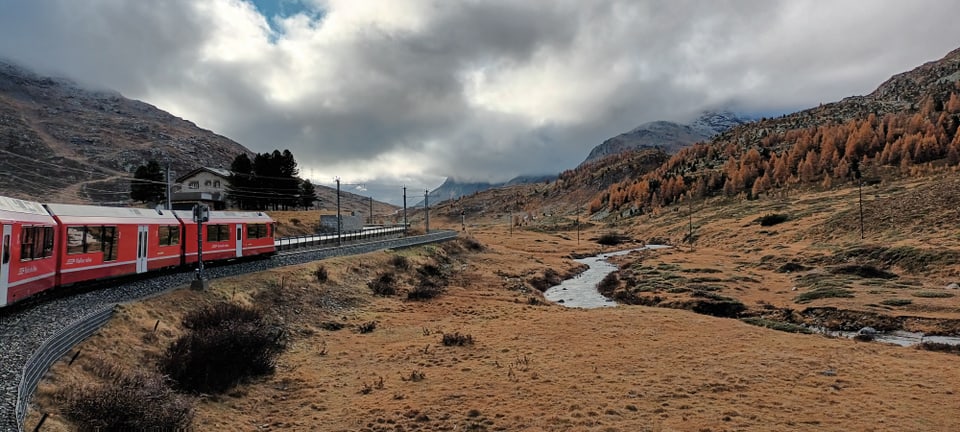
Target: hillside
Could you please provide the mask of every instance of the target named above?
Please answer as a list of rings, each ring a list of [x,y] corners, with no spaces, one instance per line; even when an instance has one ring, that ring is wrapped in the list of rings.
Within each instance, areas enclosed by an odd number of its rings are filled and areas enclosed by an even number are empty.
[[[773,119],[767,119],[739,126],[721,134],[710,142],[683,149],[653,172],[612,185],[590,203],[591,213],[603,210],[626,216],[647,213],[658,207],[678,202],[687,197],[699,198],[718,195],[735,196],[741,194],[748,198],[779,193],[787,188],[806,187],[828,188],[861,175],[875,182],[885,177],[916,175],[927,166],[956,165],[960,162],[960,74],[960,48],[943,58],[891,78],[870,95],[846,98],[841,101]]]
[[[115,92],[86,90],[67,80],[43,77],[13,65],[0,62],[0,155],[0,195],[72,203],[95,202],[123,202],[130,188],[124,179],[131,177],[136,167],[152,159],[164,164],[168,161],[176,173],[184,174],[199,166],[228,166],[239,153],[253,154],[246,147],[143,102],[126,98]]]

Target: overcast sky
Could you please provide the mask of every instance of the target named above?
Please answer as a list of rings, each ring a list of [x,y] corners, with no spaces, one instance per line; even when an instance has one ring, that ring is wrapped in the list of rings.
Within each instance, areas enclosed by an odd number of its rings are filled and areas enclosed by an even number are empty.
[[[783,1],[455,0],[0,0],[0,56],[42,73],[68,77],[85,85],[117,90],[128,97],[142,100],[233,139],[256,152],[291,149],[300,165],[302,175],[328,185],[338,175],[343,181],[396,191],[402,185],[421,190],[437,186],[447,176],[476,181],[504,181],[517,175],[553,173],[576,166],[601,141],[653,119],[687,121],[704,109],[729,108],[746,114],[781,114],[869,92],[890,76],[938,58],[960,46],[960,1],[796,0]],[[378,197],[397,203],[399,191]]]

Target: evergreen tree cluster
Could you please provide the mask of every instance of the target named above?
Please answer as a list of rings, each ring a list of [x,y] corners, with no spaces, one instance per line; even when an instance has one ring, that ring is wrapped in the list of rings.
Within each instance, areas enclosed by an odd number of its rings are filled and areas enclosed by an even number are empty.
[[[145,203],[149,202],[158,203],[166,200],[166,183],[164,178],[164,174],[161,167],[157,161],[151,160],[145,165],[139,166],[135,171],[134,178],[131,182],[131,189],[130,196],[132,200]]]
[[[302,180],[297,177],[299,171],[293,155],[289,150],[275,150],[271,153],[256,154],[252,161],[246,154],[237,155],[230,167],[231,174],[227,191],[227,197],[233,207],[244,210],[285,210],[299,208],[310,208],[317,199],[314,186],[306,179]]]

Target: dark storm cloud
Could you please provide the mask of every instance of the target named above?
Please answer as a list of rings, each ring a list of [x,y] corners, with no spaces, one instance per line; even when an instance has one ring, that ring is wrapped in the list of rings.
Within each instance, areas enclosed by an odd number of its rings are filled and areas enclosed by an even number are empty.
[[[0,0],[0,56],[33,68],[141,99],[230,137],[258,152],[290,148],[306,173],[323,179],[341,176],[371,183],[435,186],[444,177],[496,181],[522,174],[555,173],[578,164],[595,144],[646,121],[687,120],[703,109],[730,107],[748,113],[777,114],[868,92],[889,76],[937,58],[960,44],[960,3],[945,1],[676,1],[394,1],[326,0],[303,1],[304,15],[263,17],[252,4],[237,0],[143,2],[134,0]]]

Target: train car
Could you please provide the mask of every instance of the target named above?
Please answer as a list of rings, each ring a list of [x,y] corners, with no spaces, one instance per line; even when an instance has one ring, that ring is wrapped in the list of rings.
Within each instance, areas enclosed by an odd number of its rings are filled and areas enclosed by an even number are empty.
[[[177,266],[183,262],[181,256],[183,233],[183,227],[172,211],[148,209],[105,207],[85,205],[55,204],[44,204],[47,210],[59,224],[58,238],[63,239],[56,249],[59,265],[57,285],[68,285],[79,282],[141,273],[162,268]]]
[[[40,203],[5,197],[0,197],[0,252],[0,308],[40,292],[54,287],[56,283],[56,259],[55,255],[57,222],[48,213]]]
[[[201,224],[202,228],[201,235],[203,262],[273,254],[276,250],[273,237],[274,221],[268,216],[261,212],[217,211],[209,211],[209,220]],[[184,229],[184,256],[186,264],[196,263],[198,246],[197,225],[194,221],[192,211],[179,210],[174,212],[182,222]]]

